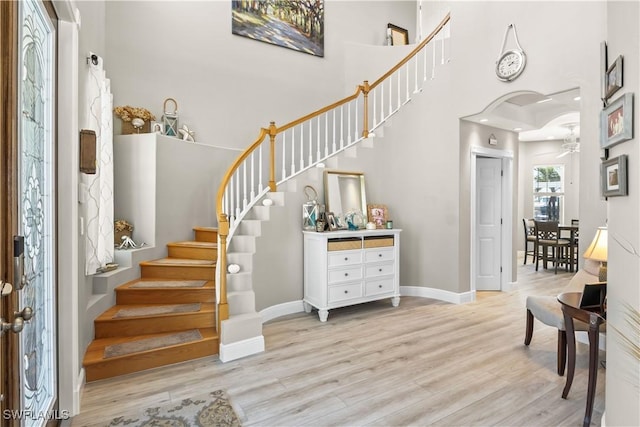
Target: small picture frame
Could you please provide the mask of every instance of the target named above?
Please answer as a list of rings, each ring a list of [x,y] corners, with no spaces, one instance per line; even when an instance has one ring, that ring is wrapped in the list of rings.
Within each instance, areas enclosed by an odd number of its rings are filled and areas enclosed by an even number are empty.
[[[623,58],[620,54],[616,59],[609,68],[605,71],[605,99],[608,99],[623,86]]]
[[[625,196],[628,194],[627,181],[627,155],[620,155],[620,156],[603,161],[601,165],[601,192],[604,197]]]
[[[327,212],[326,215],[326,220],[328,225],[329,231],[335,231],[339,229],[334,215],[333,212]]]
[[[609,148],[619,143],[633,138],[633,93],[627,93],[614,101],[601,112],[601,124],[600,148],[605,149]]]
[[[390,23],[388,23],[387,31],[390,32],[391,45],[395,46],[396,45],[408,45],[409,41],[408,30],[395,25]]]
[[[368,217],[368,222],[372,222],[376,224],[376,229],[386,228],[386,223],[388,219],[388,214],[387,205],[369,204],[367,205]]]

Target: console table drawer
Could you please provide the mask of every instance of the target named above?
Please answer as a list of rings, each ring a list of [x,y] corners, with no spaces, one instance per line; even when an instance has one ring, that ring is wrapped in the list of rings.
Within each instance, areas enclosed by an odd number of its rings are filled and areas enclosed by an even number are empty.
[[[386,278],[388,279],[373,280],[367,281],[364,287],[364,294],[367,296],[371,295],[384,294],[394,291],[393,277]]]
[[[370,277],[374,277],[394,274],[395,270],[394,269],[394,263],[379,263],[381,264],[369,265],[365,268],[365,277],[369,278]]]
[[[329,270],[328,275],[328,280],[329,284],[337,283],[341,282],[357,280],[362,280],[362,267],[359,265],[354,267],[348,268],[333,269]]]
[[[333,252],[328,254],[328,267],[345,266],[349,265],[362,264],[362,251],[347,251]]]
[[[394,259],[394,248],[377,248],[375,249],[371,249],[365,250],[365,262],[390,261]]]
[[[329,286],[329,293],[328,297],[329,303],[333,303],[346,300],[362,297],[362,286],[360,282],[358,283],[348,284],[337,286]]]

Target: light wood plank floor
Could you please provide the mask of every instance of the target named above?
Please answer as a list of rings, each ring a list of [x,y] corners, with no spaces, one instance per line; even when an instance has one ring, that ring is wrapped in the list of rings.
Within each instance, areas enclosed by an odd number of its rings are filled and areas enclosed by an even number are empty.
[[[531,426],[582,425],[587,385],[587,346],[579,344],[575,378],[568,400],[560,398],[565,379],[556,374],[556,330],[536,322],[533,339],[529,348],[523,345],[525,326],[525,297],[530,294],[555,295],[568,283],[571,273],[537,272],[529,265],[519,267],[517,287],[511,292],[481,292],[474,303],[455,305],[423,298],[403,297],[398,308],[393,308],[388,300],[330,311],[328,323],[320,323],[316,314],[299,313],[264,324],[265,353],[224,364],[212,357],[107,380],[87,384],[82,397],[82,413],[71,420],[71,426],[104,426],[114,417],[155,405],[162,405],[217,389],[226,390],[244,426],[428,426]],[[605,368],[600,367],[592,425],[599,425],[604,407]]]

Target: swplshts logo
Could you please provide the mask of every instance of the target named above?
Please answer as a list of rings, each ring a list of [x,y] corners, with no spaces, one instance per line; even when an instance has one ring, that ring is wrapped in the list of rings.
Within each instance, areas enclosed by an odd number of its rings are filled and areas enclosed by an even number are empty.
[[[14,410],[6,409],[2,411],[2,418],[5,420],[66,420],[70,418],[70,412],[66,410],[39,411],[25,410]]]

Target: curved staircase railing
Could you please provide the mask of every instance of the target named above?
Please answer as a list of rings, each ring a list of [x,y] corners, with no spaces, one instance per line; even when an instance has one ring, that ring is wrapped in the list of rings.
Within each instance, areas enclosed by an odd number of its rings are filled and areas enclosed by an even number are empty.
[[[433,31],[397,64],[373,83],[365,81],[358,86],[354,94],[280,127],[271,122],[268,128],[261,128],[258,138],[236,160],[227,171],[219,187],[216,202],[219,241],[218,254],[219,284],[218,323],[229,318],[227,295],[227,248],[238,226],[250,209],[270,191],[276,191],[277,186],[365,139],[374,135],[374,131],[411,100],[411,94],[422,92],[422,85],[429,79],[434,79],[437,62],[445,64],[445,46],[451,21],[448,13]]]

